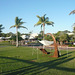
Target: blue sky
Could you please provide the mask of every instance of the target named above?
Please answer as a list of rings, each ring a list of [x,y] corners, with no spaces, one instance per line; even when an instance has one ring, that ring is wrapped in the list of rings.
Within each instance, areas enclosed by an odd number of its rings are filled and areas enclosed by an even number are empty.
[[[36,15],[43,16],[45,13],[47,18],[48,16],[49,18],[49,20],[54,22],[55,23],[54,26],[55,27],[49,26],[46,25],[45,28],[45,33],[55,33],[59,31],[62,31],[67,30],[71,31],[73,30],[72,26],[74,22],[75,24],[75,15],[69,15],[69,13],[73,10],[75,10],[75,0],[0,0],[0,24],[4,24],[2,25],[6,28],[2,31],[5,33],[11,32],[16,33],[16,29],[14,28],[9,29],[10,27],[11,26],[15,24],[15,17],[18,16],[20,18],[22,18],[22,21],[27,22],[22,25],[28,28],[28,30],[24,29],[20,28],[22,29],[19,29],[19,32],[24,33],[30,33],[28,32],[33,31],[33,33],[39,33],[41,29],[40,26],[34,27],[34,24],[36,24],[38,20],[38,17],[37,19]]]

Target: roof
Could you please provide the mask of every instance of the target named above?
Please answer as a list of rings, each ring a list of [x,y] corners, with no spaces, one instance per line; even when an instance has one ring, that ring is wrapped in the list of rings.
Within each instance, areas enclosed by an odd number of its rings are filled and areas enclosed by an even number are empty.
[[[66,33],[69,35],[73,35],[75,33]]]
[[[30,35],[29,39],[34,39],[37,35],[38,37],[38,33],[34,33]]]

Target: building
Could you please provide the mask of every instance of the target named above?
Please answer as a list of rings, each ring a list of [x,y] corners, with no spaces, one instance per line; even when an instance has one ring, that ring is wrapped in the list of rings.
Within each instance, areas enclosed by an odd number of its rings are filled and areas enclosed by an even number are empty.
[[[38,33],[32,33],[29,38],[31,41],[31,39],[35,39],[38,35]]]
[[[69,35],[74,35],[74,33],[66,33]]]

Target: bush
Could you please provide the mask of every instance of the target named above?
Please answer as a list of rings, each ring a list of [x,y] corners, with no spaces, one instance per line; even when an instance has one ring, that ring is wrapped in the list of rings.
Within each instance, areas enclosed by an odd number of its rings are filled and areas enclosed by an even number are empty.
[[[72,45],[72,47],[75,47],[75,45]]]
[[[70,44],[67,46],[71,47],[75,47],[75,45]]]
[[[70,47],[72,47],[72,44],[67,45]]]

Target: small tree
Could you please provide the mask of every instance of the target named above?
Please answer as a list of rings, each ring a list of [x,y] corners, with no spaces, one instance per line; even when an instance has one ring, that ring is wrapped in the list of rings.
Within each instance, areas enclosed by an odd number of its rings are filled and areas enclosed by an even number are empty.
[[[68,33],[67,35],[64,31],[58,31],[55,35],[56,41],[57,39],[58,43],[59,41],[62,46],[63,42],[69,41],[70,37],[69,39]]]
[[[53,38],[49,35],[45,35],[45,39],[49,41],[53,41]]]

